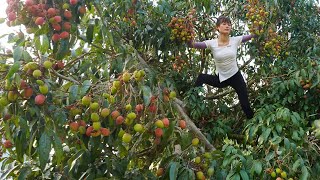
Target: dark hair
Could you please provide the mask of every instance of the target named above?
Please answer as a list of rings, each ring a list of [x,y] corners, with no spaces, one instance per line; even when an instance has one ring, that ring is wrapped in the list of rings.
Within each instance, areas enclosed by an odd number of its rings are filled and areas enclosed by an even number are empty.
[[[229,17],[225,16],[221,15],[223,16],[219,16],[217,19],[216,23],[216,27],[220,26],[220,24],[225,23],[231,24],[231,21]]]

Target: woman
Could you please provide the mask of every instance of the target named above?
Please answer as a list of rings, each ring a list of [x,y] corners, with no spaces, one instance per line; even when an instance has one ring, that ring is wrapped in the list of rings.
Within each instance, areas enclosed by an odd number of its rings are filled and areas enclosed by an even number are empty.
[[[230,86],[235,90],[238,96],[242,109],[246,115],[248,119],[252,118],[254,113],[250,106],[246,85],[243,77],[241,74],[236,61],[237,49],[242,42],[246,42],[252,38],[253,38],[253,35],[230,37],[231,27],[231,21],[228,17],[224,16],[220,16],[217,20],[216,25],[219,35],[217,39],[202,41],[204,42],[189,42],[189,47],[201,49],[209,48],[213,55],[215,61],[216,69],[215,75],[204,74],[200,74],[197,79],[195,83],[196,87],[206,84],[216,87],[221,88],[225,87]]]

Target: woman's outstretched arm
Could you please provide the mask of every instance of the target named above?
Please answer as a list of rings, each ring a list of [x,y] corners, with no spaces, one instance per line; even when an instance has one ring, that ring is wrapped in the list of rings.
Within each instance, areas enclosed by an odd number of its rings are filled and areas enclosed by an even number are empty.
[[[187,43],[188,47],[200,49],[206,49],[207,47],[205,43],[203,42],[195,42],[191,41]]]
[[[257,36],[258,35],[249,34],[251,35],[244,35],[242,39],[242,43],[244,43],[248,41]]]

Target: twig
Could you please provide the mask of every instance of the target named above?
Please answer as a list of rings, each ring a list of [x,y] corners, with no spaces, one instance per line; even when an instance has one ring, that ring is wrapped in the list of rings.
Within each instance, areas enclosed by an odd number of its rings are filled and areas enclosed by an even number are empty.
[[[51,70],[52,73],[57,76],[61,78],[62,79],[73,82],[74,83],[80,85],[78,84],[82,84],[81,83],[72,78],[64,76],[60,74],[54,70]]]

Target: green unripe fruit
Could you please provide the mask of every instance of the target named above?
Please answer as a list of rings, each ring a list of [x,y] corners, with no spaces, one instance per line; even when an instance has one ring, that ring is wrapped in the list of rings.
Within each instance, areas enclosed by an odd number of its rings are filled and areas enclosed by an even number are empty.
[[[97,122],[93,122],[93,126],[92,124],[94,130],[96,130],[96,131],[100,129],[101,128],[101,124],[98,120]]]
[[[68,3],[64,3],[62,7],[64,10],[68,9],[69,8],[69,4]]]
[[[36,83],[41,86],[41,85],[45,85],[45,83],[41,80],[36,80]]]
[[[209,152],[205,152],[207,153],[204,153],[204,157],[208,159],[211,159],[212,157],[210,153]]]
[[[91,102],[91,97],[89,96],[84,96],[82,99],[82,104],[86,106],[89,106]]]
[[[100,113],[103,118],[107,117],[110,113],[110,109],[106,108],[105,108],[101,110],[101,113]]]
[[[169,95],[169,96],[171,99],[176,98],[176,92],[175,91],[171,91]]]
[[[283,171],[279,168],[276,168],[276,173],[279,174]]]
[[[208,175],[211,176],[214,174],[214,168],[210,167],[207,172]]]
[[[34,70],[33,73],[33,77],[38,78],[42,75],[42,72],[41,71],[37,69],[38,70]]]
[[[156,127],[160,128],[164,128],[164,124],[161,120],[157,120],[155,123]]]
[[[120,81],[114,81],[113,83],[113,87],[117,88],[115,89],[120,89],[121,85]]]
[[[110,95],[108,98],[108,102],[111,104],[114,104],[115,102],[115,97]]]
[[[199,143],[199,139],[198,138],[194,138],[192,141],[192,145],[195,146],[197,146]]]
[[[46,85],[43,85],[39,86],[39,89],[40,93],[45,94],[47,94],[49,90],[48,91],[48,86]]]
[[[133,112],[132,112],[128,114],[127,117],[128,119],[132,120],[136,118],[136,114]]]
[[[130,111],[132,108],[131,104],[127,104],[125,107],[126,111]]]
[[[99,109],[99,103],[95,102],[94,102],[90,104],[90,109],[95,111],[95,110]]]
[[[141,77],[145,76],[145,71],[144,70],[140,70],[139,72],[141,76]]]
[[[99,121],[99,115],[96,113],[92,113],[91,115],[91,119],[94,123],[95,122]]]
[[[131,142],[132,137],[131,134],[127,133],[125,133],[124,135],[123,133],[122,140],[123,142],[127,143]]]
[[[201,156],[200,158],[199,156],[195,158],[195,163],[199,164],[201,161]]]
[[[137,132],[142,132],[143,130],[143,126],[140,124],[135,124],[134,126],[134,130]]]
[[[204,177],[204,175],[202,171],[198,171],[196,174],[198,180],[202,180]]]
[[[14,91],[9,91],[8,93],[8,97],[7,98],[9,102],[15,102],[16,101],[18,97],[18,93]]]
[[[45,61],[43,64],[44,68],[49,69],[52,67],[52,62],[50,61]]]
[[[276,172],[274,170],[271,174],[271,177],[275,178],[276,176]]]
[[[115,93],[119,90],[114,86],[112,86],[111,89],[111,93],[112,95],[117,94]]]
[[[123,81],[125,82],[129,82],[131,77],[130,73],[126,72],[125,72],[122,77]]]
[[[285,179],[287,178],[287,174],[284,170],[281,174],[281,177]]]

